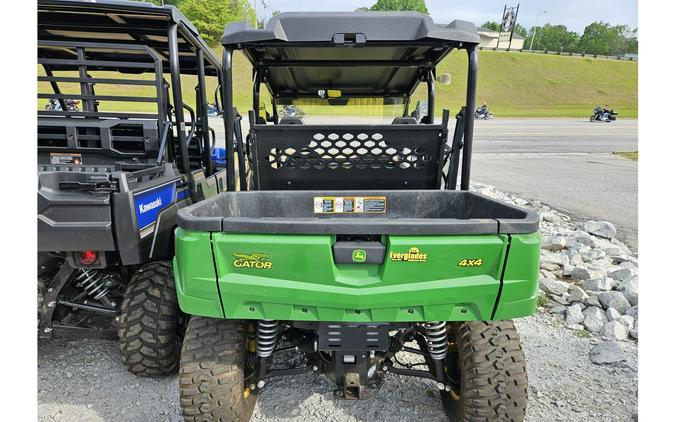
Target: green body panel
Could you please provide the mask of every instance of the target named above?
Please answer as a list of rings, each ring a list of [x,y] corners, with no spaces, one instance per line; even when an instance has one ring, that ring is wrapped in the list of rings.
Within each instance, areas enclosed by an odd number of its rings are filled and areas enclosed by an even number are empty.
[[[540,233],[533,233],[524,235],[515,235],[511,237],[511,242],[503,280],[503,286],[499,301],[497,305],[493,319],[500,320],[526,316],[533,314],[536,310],[538,290],[538,277],[540,254]]]
[[[239,319],[263,319],[350,322],[400,322],[446,320],[450,321],[502,319],[532,314],[536,305],[539,246],[539,234],[515,235],[384,236],[387,252],[383,264],[335,264],[331,252],[335,237],[330,235],[278,235],[188,232],[177,228],[175,269],[179,302],[182,310],[188,314]]]
[[[199,311],[197,312],[187,312],[192,314],[211,317],[223,318],[222,308],[219,295],[210,239],[210,233],[190,232],[177,228],[175,232],[176,239],[176,255],[173,261],[174,276],[179,304],[182,310]],[[180,266],[177,258],[180,257]]]

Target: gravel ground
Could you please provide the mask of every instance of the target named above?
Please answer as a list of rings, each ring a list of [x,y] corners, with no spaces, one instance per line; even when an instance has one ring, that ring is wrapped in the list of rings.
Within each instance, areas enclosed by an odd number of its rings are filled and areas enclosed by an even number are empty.
[[[563,327],[555,317],[544,312],[516,321],[523,342],[527,360],[530,388],[527,421],[629,421],[637,419],[637,343],[632,341],[620,342],[628,360],[623,365],[610,367],[594,365],[589,361],[589,350],[601,340]],[[38,350],[38,412],[40,421],[181,421],[178,397],[177,376],[155,379],[137,378],[126,372],[119,361],[115,341],[88,339],[70,340],[40,340]],[[253,421],[446,421],[435,387],[429,381],[388,375],[372,389],[372,398],[358,402],[333,400],[333,385],[321,375],[307,374],[301,376],[273,379],[266,386],[259,400],[253,417]]]

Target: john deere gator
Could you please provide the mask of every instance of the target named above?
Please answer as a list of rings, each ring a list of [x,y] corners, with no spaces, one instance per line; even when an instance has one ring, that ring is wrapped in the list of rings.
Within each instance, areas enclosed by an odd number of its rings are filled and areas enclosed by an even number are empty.
[[[191,316],[185,336],[179,372],[181,405],[186,420],[249,421],[256,401],[271,378],[310,372],[323,373],[335,382],[335,398],[365,399],[372,381],[387,374],[424,378],[437,389],[451,420],[523,420],[526,407],[528,385],[523,351],[512,319],[533,314],[536,304],[539,249],[537,214],[469,191],[477,72],[478,35],[473,24],[459,20],[438,28],[430,17],[417,13],[284,13],[270,19],[264,29],[254,29],[242,22],[228,25],[222,38],[224,83],[222,89],[227,131],[227,173],[239,175],[238,190],[233,177],[227,177],[227,191],[178,211],[174,268],[180,310]],[[451,52],[467,54],[466,105],[457,111],[451,131],[449,110],[435,114],[435,81],[437,64]],[[245,138],[233,111],[232,86],[233,53],[238,49],[253,67],[253,90],[248,133]],[[371,121],[349,116],[377,106],[401,112],[391,121]],[[409,105],[417,88],[427,96],[426,116],[410,116]],[[287,357],[295,350],[301,358]]]

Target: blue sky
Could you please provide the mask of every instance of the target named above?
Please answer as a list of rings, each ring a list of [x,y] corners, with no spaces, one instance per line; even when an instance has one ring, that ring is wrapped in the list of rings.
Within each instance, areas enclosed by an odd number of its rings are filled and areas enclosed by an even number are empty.
[[[610,1],[574,0],[561,1],[545,0],[521,0],[518,22],[529,28],[535,24],[536,14],[546,9],[547,13],[540,16],[538,24],[550,23],[566,25],[569,29],[582,33],[586,25],[592,22],[601,20],[615,24],[626,24],[633,28],[637,27],[637,0],[614,0]],[[431,15],[437,23],[448,23],[455,19],[468,20],[480,25],[487,20],[499,21],[505,2],[504,0],[483,0],[479,1],[463,0],[425,0]],[[264,0],[269,8],[264,19],[269,19],[270,10],[291,11],[351,11],[362,6],[371,6],[376,0]],[[250,0],[252,5],[255,1],[258,6],[258,15],[260,20],[262,12],[261,0]],[[509,0],[509,5],[516,5],[519,0]]]

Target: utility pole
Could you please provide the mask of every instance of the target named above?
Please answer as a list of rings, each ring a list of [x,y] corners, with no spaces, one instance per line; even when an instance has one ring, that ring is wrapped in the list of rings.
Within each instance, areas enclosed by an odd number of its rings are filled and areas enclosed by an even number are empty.
[[[540,12],[539,12],[536,17],[535,24],[533,28],[533,35],[531,40],[530,49],[528,50],[532,51],[532,50],[534,39],[536,36],[536,30],[538,23],[539,16],[542,14],[546,14],[548,12],[545,10]]]

